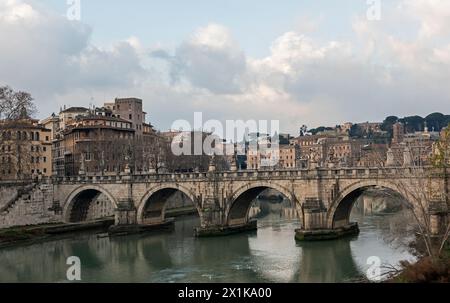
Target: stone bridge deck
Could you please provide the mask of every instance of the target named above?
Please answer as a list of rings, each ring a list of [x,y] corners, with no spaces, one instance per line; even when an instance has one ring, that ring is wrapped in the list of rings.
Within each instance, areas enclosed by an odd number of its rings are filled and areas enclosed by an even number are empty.
[[[255,170],[197,173],[144,174],[96,175],[84,175],[72,177],[55,177],[39,180],[39,190],[45,192],[44,209],[48,209],[47,215],[51,214],[56,220],[67,222],[79,222],[91,217],[89,213],[94,208],[93,204],[109,204],[115,215],[116,226],[151,225],[164,224],[167,201],[176,193],[181,193],[191,200],[199,213],[202,230],[209,234],[219,231],[241,230],[254,225],[249,219],[248,213],[252,203],[260,193],[269,188],[276,190],[285,196],[296,209],[303,231],[316,233],[325,230],[335,230],[340,232],[351,226],[349,219],[354,202],[365,189],[376,188],[392,191],[414,206],[414,193],[419,190],[426,191],[429,201],[435,201],[448,206],[448,179],[443,171],[428,167],[424,168],[409,167],[359,168],[331,168],[276,170]],[[436,228],[440,228],[443,223],[439,223]]]

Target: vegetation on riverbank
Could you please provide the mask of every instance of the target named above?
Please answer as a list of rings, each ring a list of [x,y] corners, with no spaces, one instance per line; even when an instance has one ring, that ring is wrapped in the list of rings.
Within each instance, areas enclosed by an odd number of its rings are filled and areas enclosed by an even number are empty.
[[[404,261],[400,263],[401,268],[399,269],[400,273],[390,280],[389,282],[398,283],[450,283],[450,256],[442,257],[435,259],[430,258],[432,257],[425,257],[421,259],[415,263],[411,263]]]
[[[434,257],[423,255],[415,262],[401,261],[399,268],[392,268],[389,274],[390,278],[386,282],[395,283],[450,283],[450,243],[447,241],[440,255],[436,257]],[[415,241],[414,250],[419,253],[424,250],[423,245],[418,245],[419,242]]]
[[[47,228],[56,226],[58,224],[41,224],[43,225],[30,226],[18,227],[14,227],[0,230],[0,247],[15,243],[32,240],[44,238],[47,236],[46,232]]]

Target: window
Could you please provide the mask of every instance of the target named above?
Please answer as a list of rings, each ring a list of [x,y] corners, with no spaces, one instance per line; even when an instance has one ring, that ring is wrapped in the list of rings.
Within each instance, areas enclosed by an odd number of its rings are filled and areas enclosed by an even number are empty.
[[[46,163],[47,161],[47,157],[43,157],[43,162]]]
[[[131,121],[132,117],[132,114],[129,114],[129,118]]]
[[[49,141],[49,136],[46,136],[46,141]]]
[[[44,173],[47,173],[47,169],[45,167],[43,170]]]
[[[92,160],[91,157],[91,153],[87,152],[86,154],[85,152],[85,160],[87,161],[91,161]]]
[[[44,152],[48,150],[47,149],[46,147],[43,147],[43,150]]]

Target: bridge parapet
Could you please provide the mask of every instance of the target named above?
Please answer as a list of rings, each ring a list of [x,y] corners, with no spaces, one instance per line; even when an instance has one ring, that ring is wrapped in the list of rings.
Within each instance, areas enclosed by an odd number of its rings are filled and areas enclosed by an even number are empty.
[[[203,181],[212,179],[225,181],[234,180],[258,180],[315,179],[334,179],[338,178],[345,179],[361,179],[384,178],[404,178],[424,176],[427,172],[429,176],[434,176],[438,177],[443,174],[442,170],[428,168],[390,167],[386,167],[382,168],[374,167],[361,168],[360,166],[355,168],[327,168],[305,169],[273,170],[253,170],[231,171],[200,173],[175,173],[153,174],[136,174],[130,175],[126,174],[110,175],[87,175],[64,177],[54,177],[50,180],[57,184],[66,183],[113,183],[132,182],[136,183],[149,182],[168,182],[175,181],[179,182],[188,181]]]

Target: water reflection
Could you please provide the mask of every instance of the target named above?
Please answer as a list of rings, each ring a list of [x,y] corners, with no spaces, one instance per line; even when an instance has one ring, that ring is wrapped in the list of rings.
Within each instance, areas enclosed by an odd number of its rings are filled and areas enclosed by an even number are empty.
[[[99,237],[95,234],[81,234],[71,238],[19,247],[0,249],[0,282],[65,282],[67,266],[66,258],[70,256],[79,256],[82,263],[82,282],[333,282],[346,281],[363,275],[367,269],[367,258],[374,255],[379,256],[383,263],[396,264],[399,260],[412,258],[404,245],[393,245],[384,238],[393,215],[377,216],[366,216],[356,213],[354,218],[360,223],[361,233],[358,237],[324,242],[295,243],[293,231],[300,226],[296,214],[289,202],[275,203],[259,201],[258,208],[259,224],[257,232],[241,234],[226,237],[197,239],[193,237],[193,228],[199,224],[199,219],[195,217],[178,218],[173,232],[112,238]]]

